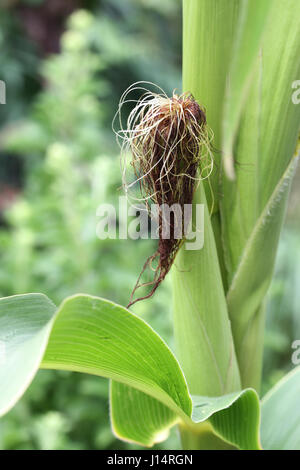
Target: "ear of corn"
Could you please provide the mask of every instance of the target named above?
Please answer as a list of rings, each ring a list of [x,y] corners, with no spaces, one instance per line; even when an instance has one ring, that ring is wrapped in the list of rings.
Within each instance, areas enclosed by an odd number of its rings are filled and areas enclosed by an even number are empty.
[[[216,170],[210,179],[210,186],[205,180],[199,187],[194,203],[205,203],[204,238],[204,248],[199,251],[188,251],[183,248],[176,259],[173,270],[174,294],[174,325],[177,353],[192,393],[207,395],[219,395],[240,387],[239,371],[236,366],[235,351],[229,321],[224,289],[222,283],[222,260],[218,259],[218,247],[221,258],[220,238],[215,239],[214,231],[218,232],[220,227],[218,205],[219,179]],[[232,42],[238,14],[238,2],[228,2],[226,8],[220,12],[218,1],[183,1],[183,84],[184,90],[190,90],[201,105],[205,107],[208,121],[215,135],[214,146],[220,149],[221,139],[221,104],[224,100],[227,69],[226,65],[229,61]],[[215,167],[220,166],[220,154],[216,153]],[[214,202],[212,221],[208,216]]]

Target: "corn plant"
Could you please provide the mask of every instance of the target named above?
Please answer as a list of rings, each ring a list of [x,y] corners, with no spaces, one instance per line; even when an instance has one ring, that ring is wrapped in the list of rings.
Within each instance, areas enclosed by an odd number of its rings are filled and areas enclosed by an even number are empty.
[[[300,6],[297,0],[183,0],[183,91],[190,93],[205,110],[208,125],[213,130],[214,168],[209,177],[200,182],[194,195],[194,204],[200,203],[205,205],[204,247],[197,251],[188,251],[181,245],[171,272],[173,286],[175,354],[151,327],[124,307],[105,299],[80,294],[67,299],[58,307],[42,294],[25,294],[0,299],[0,413],[4,414],[18,401],[39,368],[63,369],[102,376],[111,379],[110,398],[112,428],[120,439],[148,446],[165,439],[171,426],[178,425],[183,449],[300,449],[300,412],[297,406],[300,386],[300,369],[296,368],[260,401],[259,395],[263,348],[265,298],[272,276],[277,246],[293,174],[296,168],[300,110],[293,98],[293,85],[299,77],[299,22]]]

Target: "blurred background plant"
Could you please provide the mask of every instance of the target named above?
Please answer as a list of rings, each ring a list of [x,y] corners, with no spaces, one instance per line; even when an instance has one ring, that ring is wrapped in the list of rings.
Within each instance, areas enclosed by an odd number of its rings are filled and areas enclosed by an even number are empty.
[[[1,79],[7,83],[7,105],[0,108],[0,297],[26,292],[44,292],[57,304],[69,295],[80,292],[107,297],[121,304],[127,304],[129,296],[145,258],[154,251],[153,241],[99,240],[96,236],[96,209],[100,203],[109,202],[116,205],[121,186],[118,149],[110,126],[121,94],[133,81],[145,80],[157,83],[169,93],[181,85],[181,25],[180,0],[99,0],[81,1],[7,0],[2,4],[0,17]],[[0,421],[0,449],[109,449],[134,448],[115,439],[109,428],[108,385],[106,380],[64,372],[40,371],[32,386],[18,405]],[[267,390],[291,367],[291,345],[294,339],[300,339],[300,323],[298,310],[300,270],[299,210],[297,206],[299,192],[296,178],[287,221],[280,246],[275,279],[269,293],[264,370],[263,392]],[[136,304],[133,310],[144,318],[171,344],[170,287],[167,279],[152,300]],[[180,445],[174,430],[163,448],[176,448]]]

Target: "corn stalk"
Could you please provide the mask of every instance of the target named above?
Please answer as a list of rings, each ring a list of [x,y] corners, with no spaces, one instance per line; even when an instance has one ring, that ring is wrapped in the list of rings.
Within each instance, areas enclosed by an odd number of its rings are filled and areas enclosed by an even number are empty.
[[[206,106],[208,122],[215,134],[214,146],[220,151],[215,154],[215,171],[209,183],[203,182],[194,201],[205,203],[207,208],[213,207],[212,217],[206,210],[204,248],[197,253],[182,250],[173,272],[174,284],[174,325],[179,357],[191,391],[196,394],[219,395],[238,388],[238,373],[243,387],[252,387],[259,392],[261,376],[265,312],[264,301],[272,276],[277,246],[292,178],[296,166],[297,154],[293,158],[299,130],[299,110],[291,101],[291,84],[299,74],[299,24],[296,18],[299,13],[299,3],[293,0],[231,1],[224,3],[217,0],[183,0],[183,89],[191,91],[199,102]],[[239,372],[234,368],[237,359]]]

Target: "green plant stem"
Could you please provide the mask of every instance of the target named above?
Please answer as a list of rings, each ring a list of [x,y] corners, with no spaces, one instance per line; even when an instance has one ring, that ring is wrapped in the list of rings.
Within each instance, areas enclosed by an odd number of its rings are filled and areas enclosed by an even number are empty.
[[[183,449],[188,450],[234,450],[235,448],[223,440],[218,437],[213,431],[212,426],[206,422],[199,425],[193,430],[184,426],[179,427],[180,430],[181,442]]]
[[[204,231],[204,245],[202,249],[194,250],[189,250],[184,246],[178,254],[172,271],[174,291],[174,334],[178,357],[183,369],[191,395],[217,396],[239,390],[241,386],[239,372],[234,347],[219,264],[216,247],[207,206],[203,185],[201,184],[196,193],[193,204],[204,204],[204,216],[203,227],[196,228]]]
[[[194,204],[204,204],[204,247],[199,250],[186,250],[184,246],[179,253],[172,271],[174,290],[174,333],[176,345],[177,356],[183,369],[191,395],[218,396],[240,389],[241,385],[239,371],[231,332],[222,280],[214,237],[206,201],[204,188],[201,183],[194,199]],[[202,434],[186,429],[183,437],[184,449],[187,442],[197,443],[198,448],[206,448],[207,435],[202,445],[201,440]]]

